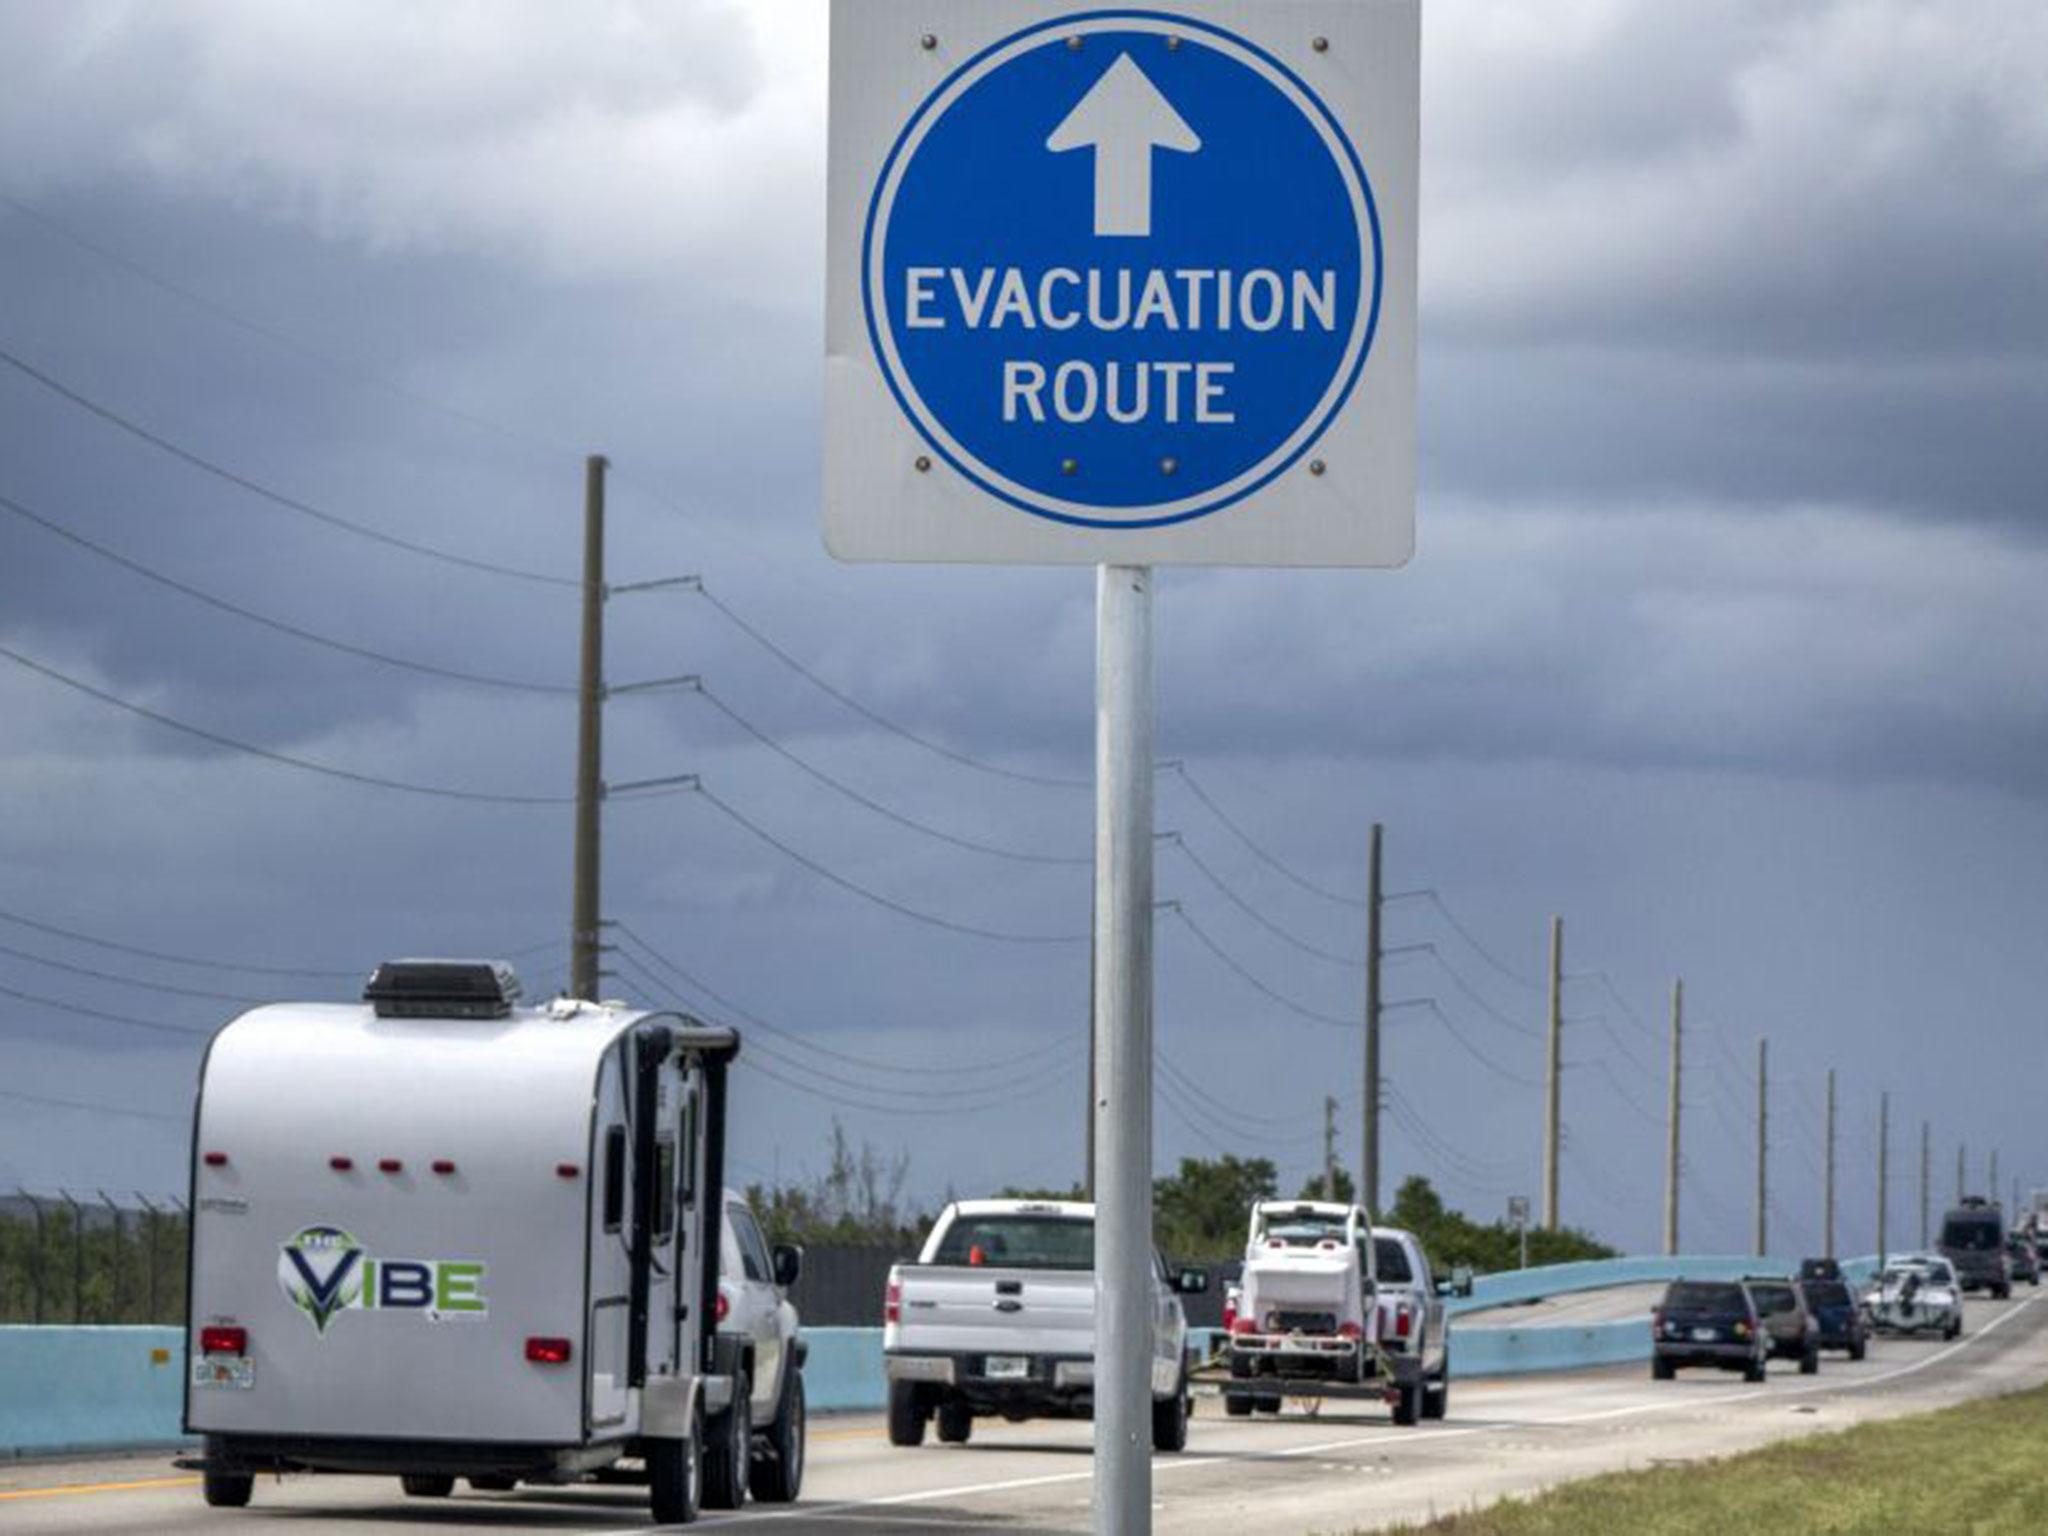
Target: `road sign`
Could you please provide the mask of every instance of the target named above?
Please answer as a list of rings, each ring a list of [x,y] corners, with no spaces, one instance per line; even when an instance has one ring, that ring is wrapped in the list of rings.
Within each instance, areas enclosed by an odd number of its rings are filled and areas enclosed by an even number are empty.
[[[900,0],[865,0],[833,10],[825,538],[842,559],[1053,563],[1385,565],[1404,562],[1413,543],[1415,220],[1418,17],[1415,0],[1183,5],[1173,10],[1070,10],[1012,0],[937,10]]]

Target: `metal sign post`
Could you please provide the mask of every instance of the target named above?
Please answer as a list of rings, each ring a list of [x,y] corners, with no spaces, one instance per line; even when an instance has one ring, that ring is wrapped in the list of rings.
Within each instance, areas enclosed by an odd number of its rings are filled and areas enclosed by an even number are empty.
[[[1152,1116],[1153,750],[1152,573],[1148,567],[1104,565],[1098,571],[1095,993],[1099,1008],[1095,1047],[1096,1351],[1094,1384],[1095,1520],[1097,1531],[1124,1533],[1149,1529],[1151,1477],[1153,1314],[1151,1143]]]
[[[1530,1212],[1530,1202],[1526,1196],[1509,1196],[1508,1205],[1508,1219],[1517,1231],[1519,1252],[1519,1268],[1528,1269],[1528,1253],[1527,1234]]]
[[[823,537],[842,560],[1094,565],[1098,572],[1097,829],[1091,1122],[1096,1213],[1095,1508],[1097,1532],[1136,1536],[1150,1529],[1153,1315],[1151,1171],[1152,805],[1152,570],[1165,564],[1396,567],[1414,547],[1416,234],[1420,26],[1419,0],[1184,0],[1171,9],[1067,7],[1042,0],[834,0],[832,16]]]

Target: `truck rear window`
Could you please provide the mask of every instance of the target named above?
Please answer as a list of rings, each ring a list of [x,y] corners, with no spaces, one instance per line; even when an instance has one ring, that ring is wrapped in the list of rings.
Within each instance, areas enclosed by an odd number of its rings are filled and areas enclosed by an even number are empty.
[[[1382,1237],[1375,1239],[1375,1267],[1378,1280],[1399,1284],[1412,1283],[1414,1277],[1404,1248],[1398,1239]]]
[[[957,1217],[945,1234],[932,1262],[939,1265],[1076,1270],[1093,1269],[1093,1220],[1083,1216],[999,1215]]]
[[[1809,1281],[1805,1288],[1807,1299],[1812,1306],[1838,1307],[1849,1306],[1852,1302],[1846,1285],[1840,1281]]]
[[[1965,1252],[1996,1252],[2003,1246],[2004,1238],[2001,1221],[1994,1218],[1952,1218],[1944,1223],[1940,1247]]]

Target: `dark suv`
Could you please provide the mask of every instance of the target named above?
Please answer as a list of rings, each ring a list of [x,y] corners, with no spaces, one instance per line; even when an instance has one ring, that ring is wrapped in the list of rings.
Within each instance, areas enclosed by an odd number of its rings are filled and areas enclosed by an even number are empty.
[[[1862,1311],[1848,1285],[1839,1278],[1819,1278],[1801,1281],[1799,1289],[1817,1326],[1819,1349],[1846,1351],[1850,1360],[1863,1360],[1866,1352],[1866,1333]]]
[[[1802,1374],[1815,1374],[1819,1367],[1820,1328],[1807,1306],[1799,1284],[1788,1277],[1749,1277],[1744,1283],[1759,1316],[1773,1357],[1796,1359]]]
[[[1980,1197],[1967,1197],[1943,1217],[1939,1250],[1952,1266],[1963,1291],[1987,1290],[1998,1299],[2009,1298],[2012,1278],[2006,1247],[2006,1236],[2001,1207]]]
[[[2036,1236],[2015,1230],[2009,1237],[2007,1247],[2010,1268],[2014,1282],[2024,1280],[2035,1287],[2041,1284],[2042,1261]]]
[[[1769,1345],[1757,1307],[1744,1284],[1730,1281],[1694,1281],[1681,1279],[1670,1284],[1660,1305],[1652,1313],[1654,1380],[1671,1380],[1679,1367],[1705,1366],[1742,1371],[1749,1381],[1764,1381]]]

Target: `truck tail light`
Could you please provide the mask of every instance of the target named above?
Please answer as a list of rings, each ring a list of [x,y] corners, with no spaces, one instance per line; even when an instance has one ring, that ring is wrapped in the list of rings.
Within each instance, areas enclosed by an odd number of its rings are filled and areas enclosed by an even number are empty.
[[[530,1337],[525,1340],[524,1356],[529,1363],[556,1365],[568,1363],[572,1355],[572,1347],[570,1339],[555,1337]]]
[[[727,1295],[722,1286],[717,1293],[715,1305],[715,1323],[722,1324],[726,1319],[730,1311],[730,1303]]]
[[[1235,1324],[1237,1317],[1237,1307],[1235,1301],[1226,1299],[1223,1309],[1222,1320],[1223,1331],[1227,1334],[1235,1331]]]
[[[899,1281],[892,1279],[887,1283],[885,1294],[884,1319],[886,1324],[896,1324],[900,1322],[901,1312],[901,1297],[902,1289]]]
[[[1397,1309],[1395,1319],[1395,1329],[1397,1337],[1404,1338],[1409,1337],[1412,1325],[1412,1317],[1409,1309],[1404,1306]]]
[[[202,1354],[222,1354],[240,1356],[246,1354],[247,1340],[247,1330],[239,1326],[205,1326],[200,1331],[200,1347]]]

